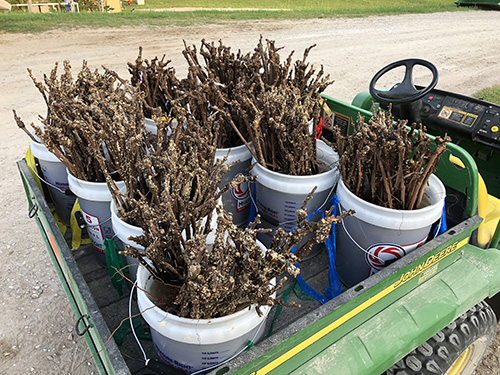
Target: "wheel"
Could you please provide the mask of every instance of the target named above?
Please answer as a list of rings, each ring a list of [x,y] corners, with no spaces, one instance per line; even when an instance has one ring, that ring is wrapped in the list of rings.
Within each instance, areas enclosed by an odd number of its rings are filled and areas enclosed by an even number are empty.
[[[375,74],[369,85],[369,90],[372,97],[377,101],[383,103],[387,103],[400,104],[413,102],[421,98],[431,91],[436,86],[438,79],[438,72],[436,67],[431,63],[425,60],[417,59],[407,59],[405,60],[401,60],[388,65]],[[377,82],[384,74],[400,66],[405,66],[406,68],[404,79],[401,83],[396,84],[387,91],[379,90],[375,88]],[[432,75],[432,79],[428,86],[418,90],[413,83],[413,69],[416,65],[420,65],[425,67],[431,71]]]
[[[481,302],[446,327],[394,365],[383,374],[388,375],[472,375],[480,363],[488,348],[496,336],[497,321],[494,312],[487,303]]]

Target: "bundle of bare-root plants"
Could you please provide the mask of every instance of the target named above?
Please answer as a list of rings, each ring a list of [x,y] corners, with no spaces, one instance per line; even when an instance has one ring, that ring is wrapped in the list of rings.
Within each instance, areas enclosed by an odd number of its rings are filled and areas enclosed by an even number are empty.
[[[299,272],[293,264],[307,254],[313,246],[326,240],[334,222],[338,222],[341,218],[332,216],[330,211],[325,219],[315,223],[308,222],[304,208],[298,212],[298,225],[293,233],[277,232],[270,247],[264,254],[257,244],[257,235],[268,230],[258,229],[259,217],[248,228],[241,230],[232,223],[231,215],[218,208],[217,227],[214,244],[206,246],[211,218],[218,198],[224,192],[250,178],[239,175],[227,186],[217,191],[222,178],[232,165],[224,165],[225,160],[214,161],[216,149],[233,147],[245,142],[258,161],[270,166],[293,165],[285,169],[302,172],[308,168],[311,175],[310,159],[315,160],[315,133],[309,129],[311,120],[319,117],[321,103],[319,95],[330,83],[321,70],[314,78],[314,70],[305,62],[309,51],[291,69],[291,55],[283,65],[271,40],[264,49],[261,39],[253,54],[232,53],[229,47],[202,42],[200,53],[204,60],[204,66],[200,63],[196,48],[186,45],[183,53],[189,65],[188,76],[182,80],[176,79],[174,70],[160,69],[157,57],[150,62],[142,58],[142,50],[134,64],[128,63],[133,82],[152,82],[144,93],[165,93],[156,101],[150,100],[149,107],[169,107],[170,111],[164,118],[175,118],[184,126],[174,129],[172,136],[163,138],[169,145],[158,146],[152,160],[155,173],[163,176],[159,181],[171,189],[159,188],[162,192],[152,220],[143,216],[149,213],[131,196],[127,202],[142,208],[136,211],[144,217],[139,220],[150,223],[141,227],[155,228],[136,241],[147,248],[144,255],[130,247],[125,254],[135,256],[147,268],[149,260],[156,266],[149,271],[157,275],[161,272],[165,286],[173,292],[166,294],[173,302],[160,303],[164,308],[179,315],[200,318],[223,316],[253,304],[271,304],[278,303],[271,296],[281,285],[284,279],[274,287],[270,286],[271,280],[286,270],[294,276]],[[295,256],[290,249],[304,238],[315,233]],[[153,233],[175,231],[160,238]],[[288,146],[295,141],[294,150],[290,152]],[[209,189],[211,194],[202,194],[203,189]],[[207,145],[211,146],[201,152],[199,148]],[[194,155],[203,156],[202,160],[195,160]],[[169,149],[166,153],[157,152],[162,149]],[[300,156],[305,149],[308,154]]]
[[[249,179],[241,174],[225,187],[220,186],[222,178],[231,166],[215,158],[215,152],[230,129],[247,142],[241,129],[246,128],[258,161],[279,171],[285,164],[298,163],[290,169],[299,171],[312,169],[304,160],[315,152],[300,156],[302,149],[301,139],[314,139],[315,132],[309,130],[309,121],[319,113],[318,94],[327,84],[322,71],[311,81],[314,72],[305,62],[308,50],[301,61],[296,62],[293,75],[290,68],[291,54],[285,64],[280,64],[274,44],[268,41],[267,51],[260,43],[254,54],[233,56],[228,49],[207,44],[203,56],[210,62],[204,71],[206,78],[192,66],[186,80],[177,80],[173,71],[163,59],[150,62],[138,61],[128,66],[138,79],[130,84],[108,69],[101,73],[89,70],[85,62],[76,79],[72,77],[70,64],[65,61],[63,74],[58,78],[57,67],[41,83],[30,75],[47,103],[47,117],[41,117],[43,128],[31,124],[47,148],[61,160],[75,177],[89,181],[107,181],[121,219],[143,229],[144,235],[132,239],[145,248],[143,252],[128,246],[123,253],[137,258],[169,292],[155,302],[164,309],[181,317],[200,318],[214,318],[233,313],[251,305],[272,305],[280,302],[272,297],[285,279],[273,286],[270,281],[286,271],[293,275],[299,273],[294,264],[316,244],[326,240],[333,224],[343,218],[333,216],[331,210],[318,222],[309,222],[304,208],[297,212],[297,227],[291,234],[278,229],[270,248],[263,252],[257,241],[259,217],[244,230],[233,225],[231,215],[216,204],[224,192]],[[144,126],[144,112],[155,119],[158,129],[157,137],[149,137]],[[310,234],[310,239],[297,255],[291,253],[291,247]],[[298,130],[284,128],[278,113]],[[124,180],[126,191],[118,191],[115,180]],[[264,122],[275,129],[269,135],[262,130]],[[222,67],[232,62],[234,66],[232,76]],[[23,130],[27,127],[15,113],[16,122]],[[210,232],[216,232],[213,243],[206,243]],[[264,146],[264,140],[275,142],[276,146]],[[294,149],[288,150],[284,138],[291,137],[287,141]],[[182,126],[172,126],[174,116]],[[229,74],[227,81],[221,82],[222,74]],[[186,56],[195,56],[186,46]],[[230,84],[234,84],[232,91],[224,91]],[[293,93],[293,99],[288,98],[287,93]]]
[[[217,129],[211,129],[217,148],[231,148],[245,143],[257,162],[276,172],[294,175],[311,175],[319,172],[316,154],[316,142],[317,126],[324,102],[320,95],[332,82],[322,68],[318,71],[306,61],[313,45],[304,51],[302,59],[292,62],[293,50],[283,62],[274,41],[261,38],[254,50],[245,54],[240,51],[234,53],[220,41],[218,46],[203,40],[199,52],[196,47],[186,45],[183,53],[189,66],[187,77],[181,80],[175,78],[175,71],[167,67],[168,63],[156,57],[150,61],[143,59],[141,50],[135,63],[129,63],[129,70],[132,76],[132,82],[139,82],[146,95],[148,107],[172,108],[176,106],[188,109],[189,115],[196,119],[201,125],[210,129],[211,125],[207,120],[212,113],[218,117]]]
[[[379,206],[395,209],[412,210],[420,208],[426,203],[422,201],[429,178],[435,170],[441,155],[445,152],[447,143],[451,141],[450,137],[435,137],[434,144],[426,133],[424,127],[415,123],[408,127],[407,119],[395,121],[390,111],[386,112],[381,109],[377,110],[373,108],[373,115],[366,124],[362,116],[358,116],[356,131],[351,135],[343,135],[336,128],[334,147],[340,155],[340,173],[344,184],[352,193],[364,200]]]
[[[119,81],[115,73],[107,69],[102,73],[90,70],[85,61],[75,80],[72,75],[70,62],[65,61],[63,65],[63,73],[58,77],[58,63],[54,67],[49,76],[44,76],[43,81],[38,81],[29,70],[30,76],[43,97],[47,107],[47,113],[45,117],[40,116],[41,126],[31,124],[35,134],[52,153],[58,157],[74,177],[88,182],[105,182],[107,176],[119,180],[130,172],[121,168],[121,160],[133,155],[137,160],[145,156],[139,153],[135,154],[129,150],[140,150],[138,144],[144,139],[144,116],[142,112],[142,94],[129,84]],[[37,142],[20,118],[14,110],[14,116],[18,126]]]
[[[147,182],[147,190],[129,194],[122,199],[120,211],[123,218],[143,228],[144,235],[133,240],[145,247],[144,253],[129,246],[124,254],[136,257],[163,285],[164,294],[157,304],[165,310],[180,316],[194,318],[213,318],[227,315],[254,304],[271,305],[279,302],[272,297],[276,289],[280,288],[284,279],[274,287],[270,281],[286,271],[295,276],[298,272],[294,265],[299,260],[291,251],[292,246],[309,234],[315,233],[314,238],[307,246],[326,240],[330,232],[331,224],[341,219],[330,214],[325,219],[317,223],[309,223],[304,212],[298,212],[301,219],[294,233],[280,232],[264,254],[257,241],[257,235],[266,230],[258,229],[259,217],[247,228],[241,229],[233,223],[231,214],[224,211],[217,203],[218,198],[226,191],[245,181],[247,177],[239,175],[223,189],[219,189],[222,178],[232,165],[224,164],[225,160],[215,160],[215,147],[204,142],[203,127],[192,118],[177,112],[176,116],[185,126],[175,127],[171,136],[163,138],[164,142],[151,149],[151,154],[138,166],[143,172],[135,177]],[[212,244],[207,238],[211,231],[215,231],[215,238]],[[212,227],[212,216],[216,214],[216,228]]]

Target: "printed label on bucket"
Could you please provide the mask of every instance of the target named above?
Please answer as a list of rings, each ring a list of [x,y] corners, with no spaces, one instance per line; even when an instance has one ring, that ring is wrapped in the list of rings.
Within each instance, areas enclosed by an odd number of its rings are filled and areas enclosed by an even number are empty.
[[[300,209],[303,203],[304,202],[288,201],[284,201],[284,221],[290,221],[295,222],[297,218],[297,213],[298,209]]]
[[[167,363],[176,368],[181,370],[185,373],[190,374],[193,370],[193,366],[188,365],[181,363],[174,359],[168,356],[160,350],[160,349],[156,344],[155,346],[158,355],[163,362]]]
[[[51,168],[46,167],[42,165],[42,171],[46,181],[50,184],[54,185],[58,188],[62,190],[68,190],[69,188],[69,184],[67,180],[63,181],[60,181],[61,176],[57,176],[59,174],[53,175]]]
[[[245,182],[240,184],[235,188],[231,190],[231,193],[236,202],[236,210],[237,212],[241,212],[248,208],[250,205],[251,200],[250,197],[249,190],[249,186],[248,182]]]
[[[86,228],[89,236],[91,240],[92,244],[99,252],[104,254],[104,237],[101,228],[99,218],[95,216],[91,215],[87,213],[81,209],[82,214],[86,224]]]
[[[69,184],[64,182],[56,181],[55,180],[55,184],[59,189],[64,190],[68,190],[69,188]]]
[[[280,211],[274,210],[270,207],[265,205],[261,200],[257,200],[258,212],[261,216],[263,220],[274,226],[279,226],[285,230],[285,231],[290,232],[296,224],[296,214],[297,210],[302,206],[302,202],[282,201],[284,207]]]
[[[427,239],[427,235],[425,238],[415,243],[407,245],[387,244],[375,244],[368,248],[365,255],[366,262],[370,267],[370,276],[379,271],[389,264],[401,258],[418,247],[424,244]]]
[[[222,362],[227,356],[228,358],[228,354],[225,354],[229,351],[228,350],[225,350],[221,351],[210,351],[202,352],[201,354],[201,358],[202,362],[201,363],[203,367],[213,366],[218,364]]]
[[[170,346],[168,354],[161,350],[159,345],[155,344],[155,348],[160,359],[174,367],[181,370],[186,373],[190,373],[199,370],[220,364],[223,361],[235,353],[230,349],[207,351],[199,351],[197,350],[189,353],[180,349],[176,349],[175,346]],[[191,364],[187,363],[190,359]]]

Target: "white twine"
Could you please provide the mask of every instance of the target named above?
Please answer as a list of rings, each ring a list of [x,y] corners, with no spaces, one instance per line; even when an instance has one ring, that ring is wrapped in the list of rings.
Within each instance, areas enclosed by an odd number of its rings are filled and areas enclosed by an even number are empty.
[[[44,179],[40,176],[38,174],[36,170],[36,166],[31,166],[33,167],[31,170],[38,178],[40,180],[46,184],[47,185],[57,190],[62,193],[65,193],[66,191],[62,189],[57,186],[51,184]],[[32,155],[33,156],[31,151],[31,147],[29,147],[28,150],[29,156],[30,154],[30,160]]]
[[[147,356],[143,347],[140,342],[139,338],[136,334],[134,326],[132,320],[132,303],[133,293],[136,287],[137,281],[133,284],[130,295],[129,302],[129,317],[131,329],[134,337],[143,355],[145,362],[146,367],[150,360]],[[231,357],[216,365],[199,370],[190,375],[195,375],[200,374],[206,371],[214,369],[223,365],[234,359],[242,353],[248,348],[248,343],[238,352]],[[260,331],[266,320],[267,319],[263,319],[258,328],[254,336],[250,341],[251,343],[255,344],[254,340],[256,339]]]
[[[324,206],[328,203],[331,198],[333,192],[335,188],[335,185],[333,185],[328,194],[325,200],[317,209],[322,210]],[[250,197],[253,205],[254,205],[256,214],[258,214],[259,210],[256,202],[255,201],[252,193],[250,193]],[[297,220],[289,220],[287,221],[279,222],[278,226],[281,226],[287,224],[292,224],[297,222]]]
[[[343,221],[342,219],[341,224],[345,232],[351,241],[360,249],[367,254],[376,258],[382,262],[382,264],[385,264],[385,260],[375,255],[370,253],[356,242],[349,232],[345,226],[344,219]],[[339,210],[341,213],[345,212],[339,204],[338,206]]]

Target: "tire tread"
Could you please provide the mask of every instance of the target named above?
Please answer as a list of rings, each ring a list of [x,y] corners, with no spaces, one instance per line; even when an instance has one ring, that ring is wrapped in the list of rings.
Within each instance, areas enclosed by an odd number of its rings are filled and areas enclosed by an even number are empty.
[[[432,337],[410,353],[406,357],[399,361],[383,374],[386,375],[441,375],[445,373],[464,350],[481,337],[487,337],[489,346],[495,338],[497,322],[494,312],[486,302],[481,302],[449,324],[442,330],[433,335]],[[485,350],[484,356],[488,350]]]

